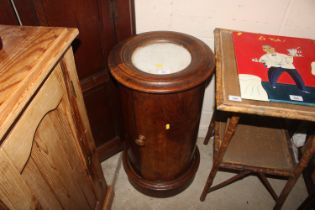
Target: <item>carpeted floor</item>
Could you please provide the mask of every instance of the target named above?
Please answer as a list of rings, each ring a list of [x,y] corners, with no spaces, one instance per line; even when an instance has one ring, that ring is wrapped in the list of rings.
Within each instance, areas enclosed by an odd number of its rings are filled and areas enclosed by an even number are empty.
[[[212,163],[212,144],[206,145],[202,144],[203,139],[198,139],[198,145],[200,152],[201,159],[199,168],[193,183],[183,192],[175,196],[167,198],[155,198],[144,195],[133,188],[128,181],[126,174],[121,163],[121,153],[120,153],[101,163],[108,184],[114,186],[115,195],[112,207],[112,210],[266,210],[272,209],[275,202],[256,176],[250,176],[226,187],[208,194],[205,201],[201,202],[199,198],[207,177],[210,171]],[[307,196],[306,188],[303,180],[301,176],[294,188],[291,192],[283,207],[284,210],[295,210]],[[277,179],[269,179],[278,194],[284,185],[286,181]],[[217,183],[233,175],[232,173],[223,172],[219,172],[216,177],[214,182]]]

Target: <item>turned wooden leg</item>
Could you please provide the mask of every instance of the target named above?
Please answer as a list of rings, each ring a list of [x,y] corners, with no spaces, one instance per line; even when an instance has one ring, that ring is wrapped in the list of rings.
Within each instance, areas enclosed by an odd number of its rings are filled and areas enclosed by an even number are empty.
[[[215,115],[216,111],[214,111],[212,117],[211,121],[210,122],[206,136],[203,144],[206,145],[207,145],[211,137],[214,136],[215,119]]]
[[[236,130],[237,125],[239,121],[240,116],[234,116],[233,114],[233,116],[229,118],[227,123],[226,128],[222,142],[217,155],[215,157],[213,161],[213,165],[210,173],[207,180],[200,198],[201,201],[204,201],[207,194],[213,182],[215,176],[218,170],[219,166],[222,161],[224,154]]]

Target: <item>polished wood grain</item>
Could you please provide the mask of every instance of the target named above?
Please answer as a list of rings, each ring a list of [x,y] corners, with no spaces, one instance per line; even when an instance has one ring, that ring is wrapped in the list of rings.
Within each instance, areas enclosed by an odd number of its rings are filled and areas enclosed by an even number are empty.
[[[9,210],[9,209],[0,199],[0,209],[3,210]]]
[[[137,36],[135,36],[117,45],[113,50],[109,57],[109,67],[111,68],[111,72],[115,79],[125,86],[129,87],[135,90],[150,93],[171,93],[177,91],[184,91],[197,86],[209,78],[213,72],[214,66],[214,57],[212,51],[201,41],[189,35],[173,32],[148,32]],[[192,57],[192,61],[185,69],[178,73],[167,75],[155,75],[143,72],[138,69],[132,64],[131,59],[132,53],[136,48],[158,42],[169,42],[177,44],[186,48],[190,53]]]
[[[11,209],[102,209],[104,204],[108,210],[113,192],[107,193],[107,186],[100,165],[85,108],[72,52],[70,45],[79,32],[75,29],[57,28],[0,26],[0,34],[4,39],[4,47],[0,52],[0,57],[3,59],[0,64],[0,89],[5,96],[0,98],[1,102],[0,106],[2,125],[0,130],[1,138],[0,154],[1,158],[0,197],[4,204]]]
[[[0,23],[3,24],[17,25],[19,24],[13,8],[11,4],[10,0],[2,0],[0,4]]]
[[[120,84],[120,91],[125,138],[127,142],[127,147],[124,153],[123,163],[130,182],[140,191],[151,196],[166,197],[179,193],[191,184],[199,165],[199,153],[196,144],[197,135],[205,86],[206,82],[214,71],[214,61],[212,51],[203,43],[192,36],[174,32],[153,32],[138,35],[127,40],[114,48],[109,58],[109,65],[113,76]],[[178,44],[186,48],[191,54],[192,60],[188,67],[177,73],[166,75],[155,75],[146,73],[137,69],[131,62],[131,54],[139,47],[155,42],[168,42]]]
[[[179,193],[191,183],[198,168],[199,162],[199,153],[196,146],[197,132],[199,124],[204,87],[204,84],[191,90],[178,93],[166,94],[161,94],[137,93],[129,89],[122,88],[122,105],[124,112],[125,131],[128,142],[129,151],[125,151],[124,162],[124,166],[130,181],[136,188],[147,194],[160,197],[164,197]],[[171,127],[168,131],[166,128],[166,123]]]
[[[11,162],[11,161],[8,157],[5,152],[0,149],[0,171],[1,175],[0,182],[0,196],[2,201],[5,205],[11,209],[35,209],[36,205],[33,200],[33,196],[25,181],[20,175],[20,174]]]
[[[99,200],[102,200],[104,196],[112,196],[103,190],[107,185],[102,170],[100,166],[100,160],[98,155],[96,151],[96,148],[89,122],[86,110],[84,104],[83,96],[81,93],[80,83],[78,77],[76,73],[76,68],[72,51],[68,50],[60,62],[63,70],[63,75],[66,79],[66,87],[69,94],[70,101],[69,105],[73,108],[74,123],[70,125],[77,125],[73,128],[77,133],[84,156],[91,177],[93,177],[94,189]],[[67,114],[72,114],[68,112]]]
[[[119,109],[118,92],[112,80],[109,76],[109,72],[107,64],[107,58],[110,51],[114,45],[135,33],[134,14],[133,0],[113,0],[103,1],[81,0],[69,0],[65,1],[61,0],[48,1],[42,0],[17,0],[15,5],[23,25],[30,25],[74,27],[79,29],[80,34],[73,43],[74,55],[77,66],[79,76],[83,90],[87,111],[90,121],[92,130],[96,144],[103,159],[121,150],[122,146],[120,113]],[[0,8],[0,23],[5,24],[18,24],[9,0],[5,0]],[[115,151],[107,145],[115,145]],[[108,150],[103,148],[109,148]]]
[[[30,105],[24,112],[23,116],[20,117],[18,125],[17,123],[6,138],[6,140],[1,146],[4,151],[10,151],[10,157],[13,163],[17,169],[21,172],[23,169],[30,155],[33,144],[33,139],[39,123],[47,113],[55,109],[59,104],[62,98],[63,92],[60,86],[57,82],[55,77],[50,77],[46,82],[40,93],[37,93],[36,97],[32,101]]]
[[[23,25],[28,25],[61,26],[72,27],[77,27],[80,31],[80,35],[73,44],[75,52],[75,58],[78,65],[78,71],[83,89],[87,109],[92,129],[99,152],[103,159],[121,150],[122,146],[120,113],[116,87],[109,76],[106,59],[112,47],[118,42],[130,36],[135,32],[133,0],[90,1],[78,1],[74,0],[66,1],[19,0],[14,2]],[[0,24],[18,25],[18,21],[11,4],[9,0],[2,1],[0,9]],[[115,151],[109,145],[114,145]],[[97,100],[102,99],[101,103]]]
[[[0,91],[0,122],[1,126],[0,131],[0,137],[3,137],[14,120],[20,113],[42,82],[44,78],[46,78],[58,60],[77,35],[78,31],[74,29],[56,28],[57,29],[47,28],[21,27],[14,27],[1,25],[0,28],[0,35],[3,40],[3,48],[0,52],[0,57],[1,61],[0,66],[0,74],[1,78]],[[26,56],[29,59],[16,59]]]
[[[37,17],[40,14],[36,12],[35,11],[36,8],[34,2],[30,0],[14,0],[14,3],[20,18],[22,25],[31,26],[39,26],[40,24],[40,23]],[[2,20],[2,19],[0,19],[0,20],[3,25]]]

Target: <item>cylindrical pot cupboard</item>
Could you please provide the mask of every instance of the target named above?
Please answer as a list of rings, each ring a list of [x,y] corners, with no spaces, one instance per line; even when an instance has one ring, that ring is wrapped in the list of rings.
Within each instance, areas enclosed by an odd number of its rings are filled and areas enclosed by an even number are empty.
[[[201,41],[191,36],[175,32],[148,32],[130,38],[116,46],[112,51],[109,57],[109,65],[112,76],[119,82],[123,122],[124,120],[124,136],[126,143],[123,159],[124,168],[132,185],[141,192],[153,196],[164,197],[176,194],[185,189],[193,180],[199,165],[199,153],[196,142],[204,92],[206,82],[212,74],[214,69],[214,57],[212,51]]]

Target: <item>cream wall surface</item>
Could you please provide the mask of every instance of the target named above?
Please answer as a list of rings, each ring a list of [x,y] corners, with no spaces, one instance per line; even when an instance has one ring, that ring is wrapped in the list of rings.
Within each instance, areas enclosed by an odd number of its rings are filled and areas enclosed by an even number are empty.
[[[218,27],[253,32],[289,36],[309,38],[315,39],[315,0],[135,0],[136,22],[136,32],[139,33],[150,31],[162,30],[183,32],[194,36],[202,40],[213,49],[214,41],[213,30]],[[204,137],[213,112],[214,102],[214,81],[212,81],[207,88],[205,94],[198,137]]]

